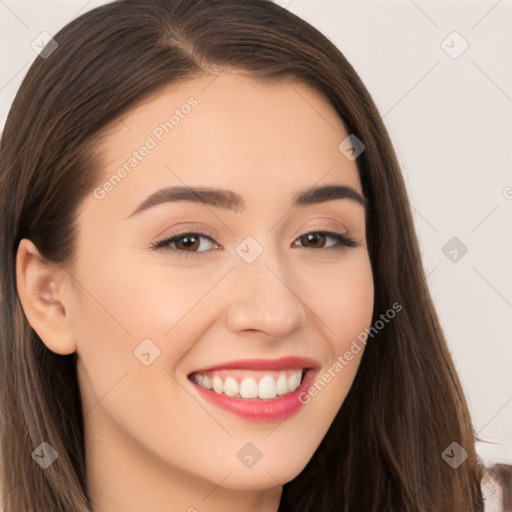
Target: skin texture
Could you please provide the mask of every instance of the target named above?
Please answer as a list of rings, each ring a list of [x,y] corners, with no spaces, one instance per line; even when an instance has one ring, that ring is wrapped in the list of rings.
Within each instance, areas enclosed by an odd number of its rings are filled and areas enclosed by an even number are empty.
[[[77,260],[73,267],[44,263],[30,240],[21,241],[17,257],[19,295],[29,322],[50,350],[62,354],[78,353],[78,374],[84,413],[87,473],[94,512],[235,511],[277,511],[282,487],[302,470],[323,438],[351,386],[362,354],[361,350],[310,402],[284,421],[258,424],[207,403],[186,377],[195,370],[235,360],[256,358],[275,359],[292,355],[314,358],[323,374],[371,322],[373,307],[373,278],[366,244],[364,207],[351,199],[338,199],[297,209],[290,206],[294,193],[307,187],[331,184],[347,185],[362,193],[356,165],[337,149],[348,134],[335,111],[317,91],[295,83],[261,84],[245,76],[225,71],[217,77],[208,76],[169,87],[125,115],[108,133],[101,146],[105,181],[121,167],[156,128],[192,96],[199,102],[102,200],[90,193],[78,208]],[[237,212],[190,202],[165,203],[129,217],[138,204],[160,188],[181,185],[206,186],[233,190],[245,198],[246,210]],[[202,239],[189,258],[168,250],[153,251],[150,244],[182,231],[206,233],[215,240]],[[361,245],[347,248],[334,239],[312,244],[298,237],[317,231],[344,232]],[[250,235],[264,248],[262,254],[249,265],[235,250]],[[133,353],[147,337],[160,349],[160,355],[146,367]],[[243,465],[236,454],[249,441],[263,454],[253,468]]]

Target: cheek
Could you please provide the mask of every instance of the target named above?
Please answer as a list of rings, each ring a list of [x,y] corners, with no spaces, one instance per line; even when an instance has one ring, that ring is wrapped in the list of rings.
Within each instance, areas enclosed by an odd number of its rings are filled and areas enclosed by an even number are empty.
[[[121,388],[131,386],[137,381],[136,389],[153,388],[152,380],[159,373],[170,379],[165,369],[172,371],[175,365],[200,337],[209,324],[208,319],[212,316],[211,299],[206,297],[208,293],[222,277],[225,269],[207,273],[202,268],[171,268],[160,265],[138,265],[131,260],[124,261],[120,254],[115,265],[107,265],[90,257],[78,272],[80,284],[76,288],[76,301],[73,305],[71,322],[76,340],[81,376],[81,388],[84,398],[84,411],[116,387],[116,392],[112,396],[122,392]],[[144,366],[143,359],[150,360],[150,365]]]
[[[157,265],[140,264],[129,259],[125,261],[119,256],[115,266],[95,266],[89,265],[80,271],[81,280],[88,284],[79,292],[78,316],[75,320],[85,329],[88,338],[94,338],[98,342],[103,338],[102,344],[115,345],[116,340],[123,343],[123,347],[132,349],[145,338],[171,339],[174,333],[188,326],[197,324],[197,319],[206,316],[201,304],[208,292],[222,279],[223,269],[218,269],[213,273],[202,268],[171,268],[161,264]]]
[[[374,303],[374,287],[372,270],[369,258],[359,254],[335,271],[331,268],[323,274],[317,276],[317,292],[310,295],[311,306],[320,318],[319,327],[324,332],[329,348],[330,356],[316,378],[308,393],[302,398],[309,403],[314,403],[313,408],[318,407],[317,414],[313,415],[327,427],[333,419],[346,396],[356,375],[365,346],[365,332],[371,325]]]
[[[319,269],[314,275],[314,279],[310,276],[304,278],[303,289],[307,290],[306,297],[306,303],[314,313],[311,318],[317,323],[318,327],[329,341],[334,357],[345,351],[353,339],[371,324],[374,304],[374,285],[371,265],[366,252],[360,252],[343,261],[338,265],[319,265]]]
[[[333,342],[338,355],[343,351],[347,350],[347,346],[362,332],[371,325],[374,305],[374,289],[372,271],[369,259],[359,261],[350,272],[344,273],[333,292],[331,298],[329,312],[332,317],[335,327],[336,336]]]
[[[351,255],[336,265],[319,264],[312,280],[311,274],[303,278],[301,285],[307,305],[312,312],[310,320],[323,335],[328,355],[322,368],[316,378],[310,396],[305,396],[304,400],[316,404],[318,414],[313,415],[320,421],[330,423],[349,390],[358,368],[365,346],[361,339],[371,325],[374,305],[374,286],[372,269],[367,252],[358,252]]]

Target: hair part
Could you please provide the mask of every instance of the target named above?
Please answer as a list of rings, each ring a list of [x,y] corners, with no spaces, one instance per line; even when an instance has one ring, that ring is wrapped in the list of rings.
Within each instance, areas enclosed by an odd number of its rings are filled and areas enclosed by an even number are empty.
[[[366,218],[368,247],[375,288],[373,322],[396,301],[404,308],[366,347],[351,389],[320,446],[302,472],[284,487],[279,511],[364,511],[379,512],[418,511],[482,512],[483,500],[480,485],[482,470],[474,449],[475,435],[464,394],[429,293],[404,181],[390,139],[374,102],[355,71],[337,47],[307,22],[268,0],[121,0],[96,8],[76,18],[55,35],[59,47],[46,58],[36,57],[13,102],[0,144],[1,243],[0,373],[1,377],[1,478],[4,512],[45,510],[87,512],[90,506],[85,472],[83,423],[75,354],[64,356],[50,352],[27,322],[16,289],[16,252],[21,238],[31,239],[46,260],[72,268],[76,255],[76,220],[81,205],[101,179],[101,138],[123,115],[167,86],[226,70],[243,73],[264,83],[288,81],[306,84],[320,92],[337,111],[349,134],[355,134],[367,147],[357,160],[362,189],[369,205]],[[44,471],[32,460],[31,452],[45,440],[59,453],[57,461]],[[454,470],[440,456],[453,441],[468,451],[468,459]]]

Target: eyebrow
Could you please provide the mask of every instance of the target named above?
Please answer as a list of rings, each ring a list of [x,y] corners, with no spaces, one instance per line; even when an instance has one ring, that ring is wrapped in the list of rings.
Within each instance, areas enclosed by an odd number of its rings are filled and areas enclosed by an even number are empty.
[[[240,195],[230,190],[215,188],[183,186],[162,188],[152,194],[141,203],[137,207],[126,219],[160,204],[182,201],[188,201],[207,205],[237,212],[244,210],[246,205],[244,198]],[[357,191],[349,186],[333,184],[305,189],[298,192],[292,198],[292,207],[304,207],[333,200],[346,199],[352,200],[366,208],[367,200]]]

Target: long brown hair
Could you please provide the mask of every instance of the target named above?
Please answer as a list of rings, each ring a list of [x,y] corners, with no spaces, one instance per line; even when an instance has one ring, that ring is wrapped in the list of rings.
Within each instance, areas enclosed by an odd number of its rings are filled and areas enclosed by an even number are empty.
[[[46,260],[62,265],[74,260],[77,211],[81,202],[102,178],[96,146],[103,131],[131,108],[168,85],[226,69],[240,71],[265,83],[287,80],[306,84],[321,92],[339,114],[349,134],[354,134],[366,145],[357,162],[363,192],[368,200],[367,237],[375,287],[374,322],[397,301],[404,309],[367,344],[353,385],[330,429],[305,469],[284,487],[279,511],[472,512],[484,510],[480,482],[483,473],[474,449],[475,436],[466,401],[428,290],[406,190],[392,145],[378,111],[360,78],[336,46],[307,22],[268,0],[123,0],[101,6],[73,20],[54,37],[59,46],[51,53],[37,57],[20,87],[9,114],[0,144],[1,244],[1,433],[2,485],[5,512],[46,511],[86,512],[90,506],[85,473],[83,421],[76,369],[76,354],[62,356],[49,351],[28,323],[17,294],[15,257],[20,239],[31,239]],[[43,471],[32,459],[31,452],[45,440],[59,453],[56,462]],[[454,441],[466,450],[469,458],[454,469],[441,455]]]

